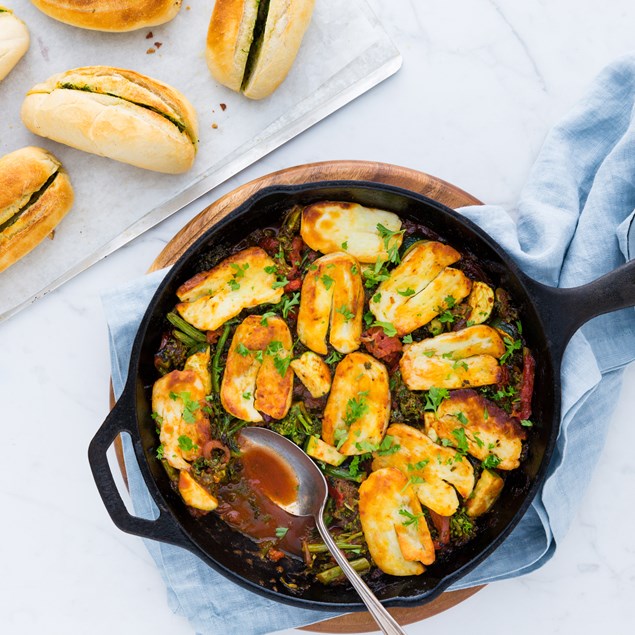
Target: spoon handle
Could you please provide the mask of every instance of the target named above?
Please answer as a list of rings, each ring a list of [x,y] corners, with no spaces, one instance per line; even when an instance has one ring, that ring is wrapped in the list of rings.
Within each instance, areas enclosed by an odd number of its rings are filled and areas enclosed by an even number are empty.
[[[349,563],[344,555],[330,535],[323,521],[321,512],[315,518],[317,527],[319,532],[334,558],[366,606],[369,612],[385,635],[406,635],[405,632],[378,600],[371,590]]]

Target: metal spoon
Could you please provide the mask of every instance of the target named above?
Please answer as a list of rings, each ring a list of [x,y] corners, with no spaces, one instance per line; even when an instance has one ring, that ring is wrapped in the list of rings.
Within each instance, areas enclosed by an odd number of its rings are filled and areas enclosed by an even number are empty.
[[[323,520],[323,516],[328,494],[327,483],[321,471],[309,456],[293,442],[277,433],[265,428],[249,427],[241,430],[241,436],[253,444],[270,449],[287,464],[298,480],[297,498],[292,502],[284,505],[274,500],[282,509],[295,516],[312,516],[323,540],[338,564],[362,600],[384,634],[389,635],[406,635],[403,630],[383,606],[359,575],[351,566],[330,535]]]

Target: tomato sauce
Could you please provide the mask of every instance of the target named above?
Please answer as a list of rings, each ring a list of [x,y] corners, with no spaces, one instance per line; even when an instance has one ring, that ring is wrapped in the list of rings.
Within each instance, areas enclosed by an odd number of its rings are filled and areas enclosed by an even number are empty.
[[[245,445],[239,460],[242,466],[239,480],[222,486],[219,492],[219,506],[217,510],[224,521],[259,543],[275,541],[276,547],[292,555],[302,556],[302,541],[308,537],[315,523],[312,518],[292,516],[278,505],[289,505],[296,500],[298,485],[297,478],[287,465],[271,450],[256,445]]]

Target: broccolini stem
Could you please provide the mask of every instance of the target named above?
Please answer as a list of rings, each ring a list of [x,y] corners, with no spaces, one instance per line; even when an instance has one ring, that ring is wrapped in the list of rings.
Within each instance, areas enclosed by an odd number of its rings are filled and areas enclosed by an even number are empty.
[[[323,553],[328,552],[328,548],[325,544],[321,543],[311,543],[307,544],[307,548],[310,553]],[[357,544],[353,544],[346,542],[340,541],[336,541],[336,545],[343,550],[348,550],[361,549],[362,545]]]
[[[338,566],[333,567],[321,572],[316,575],[317,580],[324,584],[328,584],[340,579],[343,575],[342,569]],[[370,563],[365,557],[350,561],[349,564],[361,575],[362,575],[370,570]]]
[[[350,474],[348,470],[328,465],[324,465],[323,472],[328,475],[333,477],[351,481],[358,483],[361,483],[366,474],[362,473],[354,476]]]
[[[223,332],[218,341],[212,363],[212,385],[214,393],[217,394],[220,392],[220,376],[221,372],[220,363],[220,358],[231,328],[229,324],[225,324]]]
[[[206,335],[202,332],[194,327],[174,312],[169,312],[166,316],[170,323],[182,332],[197,342],[207,342]]]
[[[196,340],[195,340],[188,335],[179,330],[174,329],[172,332],[175,338],[184,344],[189,348],[196,346],[202,343]]]

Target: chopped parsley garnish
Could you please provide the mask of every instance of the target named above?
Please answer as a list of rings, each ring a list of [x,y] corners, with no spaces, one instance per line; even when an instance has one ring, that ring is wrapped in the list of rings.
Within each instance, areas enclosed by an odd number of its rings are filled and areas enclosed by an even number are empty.
[[[325,363],[330,364],[336,363],[340,361],[342,359],[343,355],[337,351],[333,350],[325,359]]]
[[[373,268],[367,268],[363,270],[363,276],[365,280],[364,284],[366,288],[371,288],[383,281],[388,280],[390,276],[385,266],[385,261],[377,260]]]
[[[376,303],[380,302],[381,298],[381,293],[377,292],[372,297],[371,301]]]
[[[433,411],[436,413],[438,407],[443,400],[449,397],[449,393],[448,389],[442,388],[431,387],[426,396],[426,402],[423,410],[429,411]]]
[[[320,278],[321,281],[324,285],[327,290],[329,290],[333,284],[334,283],[334,279],[326,274],[323,274]]]
[[[403,344],[409,344],[413,343],[413,339],[412,334],[405,335],[402,339]]]
[[[194,413],[200,408],[199,402],[191,399],[191,395],[189,391],[186,391],[178,393],[170,392],[169,397],[173,400],[179,399],[183,402],[184,408],[182,416],[184,421],[187,423],[193,423],[197,420]]]
[[[392,238],[404,235],[405,230],[395,231],[391,231],[381,224],[379,222],[376,226],[380,236],[383,240],[384,246],[387,252],[389,261],[392,263],[398,264],[400,261],[398,249],[399,249],[399,243]]]
[[[243,344],[242,343],[238,343],[234,350],[241,356],[244,357],[248,356],[250,354],[250,350]]]
[[[151,417],[160,427],[163,423],[163,418],[156,412],[152,412],[151,415]]]
[[[244,277],[245,273],[245,272],[249,267],[249,263],[245,263],[242,267],[234,263],[230,263],[230,267],[235,271],[234,276],[234,278],[240,278]]]
[[[228,281],[228,285],[232,291],[236,291],[240,289],[240,285],[235,278],[233,278]]]
[[[397,291],[399,295],[406,297],[407,297],[411,296],[415,294],[415,290],[409,287],[403,291],[399,290]]]
[[[457,370],[455,369],[461,368],[466,371],[470,370],[469,369],[468,365],[465,361],[461,360],[456,360],[453,365],[453,369]]]
[[[459,454],[463,456],[467,453],[468,447],[468,443],[466,435],[464,428],[455,428],[451,433],[455,438],[457,442],[457,449]]]
[[[501,364],[505,363],[513,354],[516,351],[522,348],[522,342],[519,340],[513,340],[510,338],[504,338],[504,342],[506,349],[505,353],[501,356],[500,361]]]
[[[278,356],[273,357],[273,362],[276,369],[281,376],[284,377],[288,369],[289,365],[291,361],[291,357],[289,356],[282,358]]]
[[[338,451],[348,438],[348,432],[344,429],[339,428],[334,431],[334,439],[336,444],[335,446]]]
[[[344,251],[348,250],[348,243],[349,242],[345,241],[341,243],[341,247]]]
[[[277,267],[273,265],[269,265],[269,266],[264,267],[264,271],[269,274],[276,274],[277,272]]]
[[[251,397],[251,392],[244,392],[242,396],[244,398],[242,399],[249,400]]]
[[[416,529],[418,526],[419,520],[423,517],[423,513],[413,514],[404,508],[399,509],[399,514],[407,518],[401,523],[405,526],[409,526],[413,524]]]
[[[352,311],[350,311],[347,305],[342,305],[342,306],[336,309],[336,312],[342,315],[347,322],[353,319],[355,315]]]
[[[286,286],[289,282],[285,275],[272,284],[272,289],[277,289]]]
[[[156,452],[156,457],[160,460],[162,460],[164,457],[164,447],[162,443],[157,449]]]
[[[449,295],[444,298],[444,302],[446,305],[448,309],[449,309],[453,308],[456,304],[456,300],[453,296]]]
[[[275,534],[278,539],[281,539],[285,537],[288,531],[288,527],[277,527],[275,530]]]
[[[369,408],[368,404],[365,398],[368,394],[368,390],[360,393],[358,398],[353,398],[349,399],[346,405],[346,412],[344,418],[344,423],[348,428],[356,421],[360,419],[362,416],[368,412]]]
[[[429,459],[424,459],[420,461],[417,461],[419,462],[413,464],[409,463],[407,465],[407,470],[410,472],[418,470],[421,470],[427,466],[429,462]]]
[[[190,437],[186,435],[180,435],[178,438],[178,444],[179,448],[183,451],[188,451],[197,450],[198,446],[194,443]]]
[[[383,330],[385,335],[389,337],[393,337],[397,335],[397,330],[393,324],[389,322],[378,321],[374,321],[372,326],[380,326]]]
[[[380,456],[386,456],[391,455],[397,452],[401,448],[400,444],[394,442],[394,438],[390,435],[386,435],[380,444],[377,450],[377,454]]]
[[[497,467],[501,463],[501,459],[497,455],[490,453],[482,462],[482,467],[489,469],[493,469]]]
[[[521,419],[521,425],[525,427],[531,427],[535,424],[533,422],[527,419],[523,419],[522,421]]]
[[[260,323],[263,326],[268,326],[268,318],[273,317],[277,315],[275,312],[267,312],[262,315],[262,317]]]
[[[286,319],[292,307],[300,304],[300,292],[295,292],[297,293],[293,293],[291,298],[285,298],[283,302],[282,309],[282,316]]]
[[[454,414],[454,415],[462,425],[466,425],[468,424],[468,420],[463,412],[459,412]]]

